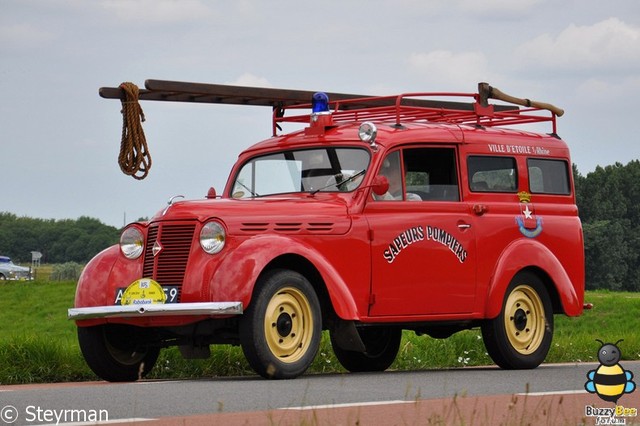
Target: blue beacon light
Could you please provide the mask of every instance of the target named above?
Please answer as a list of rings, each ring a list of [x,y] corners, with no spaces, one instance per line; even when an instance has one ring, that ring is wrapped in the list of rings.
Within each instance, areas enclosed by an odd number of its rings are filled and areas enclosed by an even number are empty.
[[[323,92],[318,92],[313,94],[312,101],[312,114],[330,114],[329,107],[329,99],[327,94]]]
[[[313,94],[311,102],[310,126],[305,129],[305,134],[322,136],[325,134],[325,130],[333,125],[332,115],[329,108],[329,98],[327,94],[323,92],[318,92]]]

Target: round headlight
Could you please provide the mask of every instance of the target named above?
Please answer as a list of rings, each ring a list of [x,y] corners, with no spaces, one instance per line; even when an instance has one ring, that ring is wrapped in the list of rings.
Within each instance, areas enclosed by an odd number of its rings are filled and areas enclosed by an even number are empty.
[[[144,238],[142,232],[136,227],[131,226],[125,229],[122,233],[120,239],[120,248],[123,255],[129,259],[137,259],[143,253],[144,247]]]
[[[365,122],[360,125],[358,133],[360,139],[364,142],[374,145],[377,134],[377,129],[374,123],[370,122]]]
[[[204,225],[200,233],[200,245],[204,251],[210,254],[214,254],[220,252],[223,248],[225,244],[226,236],[224,228],[220,223],[213,221]]]

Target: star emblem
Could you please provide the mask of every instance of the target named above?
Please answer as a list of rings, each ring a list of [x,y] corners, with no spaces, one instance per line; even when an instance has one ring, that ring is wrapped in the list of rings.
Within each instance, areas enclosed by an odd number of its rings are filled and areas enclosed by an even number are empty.
[[[523,213],[525,217],[525,219],[532,219],[532,212],[529,208],[529,205],[527,204],[524,209]]]

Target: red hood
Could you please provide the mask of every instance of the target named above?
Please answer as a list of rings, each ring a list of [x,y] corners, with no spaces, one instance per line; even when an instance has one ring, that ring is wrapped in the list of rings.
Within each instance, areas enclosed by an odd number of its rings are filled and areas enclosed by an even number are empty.
[[[344,199],[336,196],[321,199],[317,196],[313,197],[305,195],[297,197],[270,197],[250,199],[226,199],[178,201],[160,211],[152,218],[151,222],[183,220],[195,220],[203,222],[216,217],[224,222],[230,235],[243,235],[267,232],[273,232],[291,234],[345,234],[351,226],[351,219]]]

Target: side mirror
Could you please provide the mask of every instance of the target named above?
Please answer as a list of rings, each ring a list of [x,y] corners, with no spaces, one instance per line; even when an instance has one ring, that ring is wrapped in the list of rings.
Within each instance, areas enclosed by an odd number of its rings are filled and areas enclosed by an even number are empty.
[[[218,196],[217,195],[216,191],[214,187],[210,187],[207,193],[206,198],[209,199],[214,199]]]
[[[387,177],[383,175],[377,175],[374,179],[372,186],[372,189],[375,195],[381,196],[388,192],[389,188],[389,182]]]

